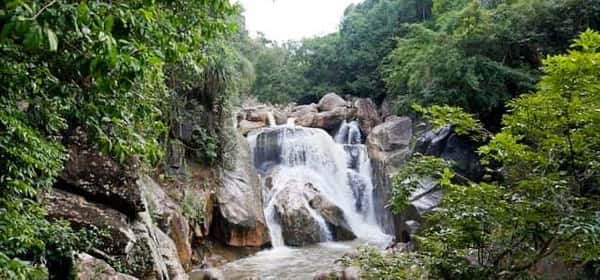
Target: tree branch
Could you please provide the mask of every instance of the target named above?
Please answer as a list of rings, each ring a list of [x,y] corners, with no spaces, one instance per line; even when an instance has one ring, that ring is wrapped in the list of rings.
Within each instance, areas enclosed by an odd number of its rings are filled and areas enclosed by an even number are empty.
[[[40,9],[34,16],[30,18],[26,18],[25,20],[29,20],[31,21],[36,20],[38,16],[39,16],[47,9],[51,6],[55,4],[57,1],[58,0],[53,0],[47,4]]]

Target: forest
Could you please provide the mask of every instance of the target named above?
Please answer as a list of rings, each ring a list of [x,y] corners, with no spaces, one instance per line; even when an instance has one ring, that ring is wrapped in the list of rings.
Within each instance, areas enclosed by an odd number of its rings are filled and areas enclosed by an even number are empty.
[[[160,184],[187,186],[197,173],[224,174],[239,167],[239,144],[234,143],[235,126],[229,124],[248,98],[269,106],[308,105],[333,92],[346,99],[369,98],[378,107],[388,103],[394,115],[409,117],[435,130],[451,127],[454,133],[471,143],[483,171],[476,176],[465,175],[452,160],[425,153],[411,153],[390,179],[390,201],[385,201],[386,209],[402,218],[424,177],[435,181],[444,194],[436,210],[426,215],[418,230],[409,238],[412,249],[390,253],[362,246],[354,257],[343,256],[339,263],[360,269],[360,279],[547,279],[535,273],[542,265],[575,271],[575,279],[598,279],[600,272],[600,2],[596,0],[365,0],[347,7],[336,33],[295,41],[279,42],[247,31],[241,5],[229,0],[188,1],[182,0],[128,1],[4,0],[0,6],[0,279],[87,279],[75,269],[80,252],[105,260],[116,272],[142,279],[188,279],[152,274],[145,261],[118,252],[112,229],[59,215],[48,204],[56,190],[75,193],[92,204],[107,205],[121,212],[125,225],[134,225],[143,209],[159,228],[162,222],[142,189],[142,204],[118,201],[124,191],[79,189],[78,184],[115,185],[129,175],[102,173],[71,181],[70,165],[81,148],[128,172],[147,174]],[[179,258],[186,273],[194,266],[194,246],[213,238],[212,232],[234,231],[238,225],[216,226],[228,213],[217,205],[212,223],[207,220],[207,206],[198,208],[186,189],[168,192],[190,228],[185,238],[192,251],[184,262],[176,235],[164,229],[178,248]],[[186,162],[190,169],[207,171],[172,175],[173,162]],[[217,193],[215,205],[224,204]],[[197,179],[210,186],[212,179]]]

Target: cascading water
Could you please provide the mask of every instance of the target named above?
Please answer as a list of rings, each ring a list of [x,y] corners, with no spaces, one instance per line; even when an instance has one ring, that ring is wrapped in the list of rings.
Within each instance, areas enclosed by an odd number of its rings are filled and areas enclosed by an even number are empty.
[[[372,200],[373,186],[371,180],[371,167],[366,148],[361,142],[362,135],[356,122],[344,122],[334,138],[321,129],[294,126],[293,124],[266,128],[249,137],[255,165],[264,178],[270,177],[270,188],[266,187],[264,192],[265,204],[265,215],[270,232],[273,247],[283,246],[285,242],[275,206],[279,195],[291,192],[290,185],[311,185],[327,200],[332,202],[343,211],[343,215],[352,231],[358,238],[376,242],[383,242],[389,238],[377,226]],[[321,227],[321,241],[332,241],[332,236],[329,229],[321,216],[309,206],[305,205],[310,215]]]
[[[362,144],[362,136],[360,132],[359,124],[355,121],[349,122],[344,121],[334,138],[336,142],[342,144],[347,155],[349,184],[352,190],[356,200],[356,210],[363,215],[366,222],[370,224],[377,224],[373,202],[373,184],[371,179],[372,173],[371,164],[366,145]]]
[[[267,115],[269,126],[272,127],[276,126],[276,121],[274,116],[272,112],[268,112]]]
[[[273,248],[262,251],[253,256],[229,263],[223,269],[228,279],[313,279],[315,273],[329,270],[336,260],[345,253],[365,243],[381,246],[387,245],[391,237],[384,234],[377,224],[373,204],[373,189],[370,160],[365,145],[361,144],[363,139],[357,122],[343,122],[334,138],[321,129],[295,126],[293,119],[288,119],[287,125],[271,126],[251,133],[248,137],[252,149],[254,164],[261,175],[263,183],[264,210]],[[339,209],[343,219],[357,238],[350,242],[327,242],[336,239],[335,229],[330,228],[325,215],[338,212],[330,210]],[[297,235],[304,234],[314,235],[320,243],[301,247],[287,247],[290,238],[294,239],[299,236],[289,236],[290,232]],[[305,215],[299,221],[303,225],[299,226],[295,221],[287,224],[279,211],[283,209],[307,210],[292,213]],[[317,202],[328,201],[335,205],[321,212],[313,205]],[[312,220],[305,227],[317,226],[318,230],[304,231],[306,220]]]

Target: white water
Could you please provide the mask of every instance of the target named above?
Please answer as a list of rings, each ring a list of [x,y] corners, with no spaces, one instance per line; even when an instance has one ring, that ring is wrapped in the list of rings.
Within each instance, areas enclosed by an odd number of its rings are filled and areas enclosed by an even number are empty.
[[[331,270],[337,260],[342,257],[345,253],[350,252],[362,244],[359,240],[348,242],[335,242],[322,243],[299,248],[279,247],[262,251],[252,256],[245,258],[226,264],[223,268],[225,279],[230,280],[246,280],[250,279],[273,280],[287,279],[304,280],[312,280],[317,273]]]
[[[265,206],[264,212],[273,248],[262,251],[252,256],[226,264],[223,269],[227,279],[313,279],[316,273],[330,271],[336,262],[343,254],[354,250],[359,246],[366,244],[382,247],[388,244],[392,237],[384,234],[377,224],[373,203],[373,189],[370,160],[365,145],[361,144],[362,138],[357,122],[344,122],[334,137],[319,129],[294,126],[294,119],[289,119],[287,125],[273,126],[251,133],[248,137],[253,153],[254,163],[265,182],[267,175],[271,178],[270,184],[264,184],[263,195]],[[282,232],[282,226],[279,222],[275,208],[276,197],[300,190],[309,181],[326,199],[336,204],[343,211],[347,223],[358,239],[348,242],[332,242],[332,235],[323,217],[309,206],[306,200],[290,201],[291,204],[298,203],[308,209],[311,216],[320,226],[321,243],[298,248],[286,247]]]
[[[350,175],[350,186],[351,186],[360,206],[358,210],[363,216],[366,222],[373,225],[377,224],[373,202],[373,187],[371,162],[368,153],[366,145],[361,144],[362,137],[358,123],[355,121],[349,122],[344,121],[334,138],[337,143],[343,144],[347,155],[347,163]],[[359,194],[363,194],[361,197]]]
[[[270,232],[273,246],[278,247],[285,245],[281,232],[281,227],[275,213],[274,200],[280,192],[290,191],[286,186],[311,183],[325,198],[334,203],[343,210],[345,218],[355,235],[360,239],[380,244],[389,241],[390,237],[384,234],[377,224],[373,207],[373,186],[371,180],[371,167],[365,145],[360,144],[362,136],[356,122],[344,122],[335,137],[332,137],[323,130],[314,128],[296,127],[288,121],[287,125],[266,128],[259,132],[248,137],[254,156],[254,163],[263,175],[272,173],[272,183],[273,189],[264,191],[265,205],[265,215]],[[321,225],[321,241],[332,241],[331,235],[325,221],[316,211],[305,205],[313,219]]]
[[[276,126],[276,121],[272,112],[268,112],[267,114],[269,126],[272,127]]]

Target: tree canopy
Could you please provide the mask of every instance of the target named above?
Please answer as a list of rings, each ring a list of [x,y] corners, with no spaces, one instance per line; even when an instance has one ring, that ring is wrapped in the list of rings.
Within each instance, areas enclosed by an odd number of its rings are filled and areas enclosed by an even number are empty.
[[[543,75],[534,92],[523,95],[509,102],[510,112],[503,117],[503,130],[492,137],[490,141],[479,149],[484,164],[500,175],[495,181],[457,183],[464,180],[453,180],[452,163],[432,157],[414,157],[395,178],[393,206],[401,211],[419,178],[428,176],[438,180],[444,192],[441,207],[427,217],[427,225],[417,240],[423,258],[433,276],[448,279],[470,279],[474,278],[511,279],[528,276],[531,268],[547,258],[562,262],[583,263],[600,260],[600,222],[597,215],[600,210],[599,167],[599,116],[597,109],[600,105],[600,34],[589,29],[574,41],[568,54],[551,56],[544,60]],[[462,114],[460,120],[470,118]],[[472,133],[478,133],[476,126]],[[474,259],[470,264],[466,259]]]
[[[181,75],[204,77],[216,70],[223,74],[223,41],[236,28],[231,16],[238,14],[239,9],[228,1],[74,1],[53,0],[49,1],[3,1],[0,7],[0,129],[0,258],[0,278],[13,279],[30,279],[44,277],[46,273],[39,265],[44,262],[50,263],[60,257],[68,257],[71,250],[84,245],[64,223],[50,223],[43,218],[45,214],[38,202],[38,194],[53,185],[66,157],[62,141],[74,128],[83,127],[92,138],[91,144],[122,163],[135,156],[149,164],[154,164],[162,157],[163,149],[161,145],[168,126],[168,97],[178,91],[189,89],[193,84],[177,81]],[[200,83],[207,80],[195,79]]]

